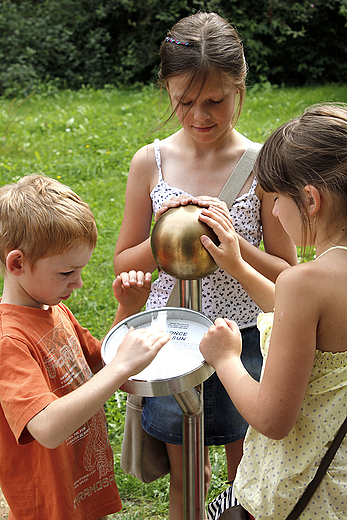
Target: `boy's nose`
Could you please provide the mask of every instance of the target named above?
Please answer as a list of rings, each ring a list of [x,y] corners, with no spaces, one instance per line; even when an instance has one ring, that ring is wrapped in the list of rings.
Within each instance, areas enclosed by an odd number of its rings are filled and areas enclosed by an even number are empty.
[[[83,281],[81,277],[82,276],[77,276],[69,285],[74,287],[72,288],[76,288],[78,289],[83,287]]]

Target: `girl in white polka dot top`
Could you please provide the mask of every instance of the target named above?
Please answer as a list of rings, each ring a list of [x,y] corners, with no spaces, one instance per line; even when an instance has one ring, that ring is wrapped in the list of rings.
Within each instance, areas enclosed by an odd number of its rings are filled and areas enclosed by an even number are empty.
[[[219,377],[239,411],[250,425],[245,439],[243,455],[234,484],[234,493],[246,510],[257,519],[285,519],[297,502],[312,479],[335,434],[346,417],[347,397],[347,106],[328,104],[307,109],[302,116],[283,125],[272,134],[262,148],[255,166],[256,174],[261,187],[274,196],[273,213],[296,244],[302,247],[314,245],[317,257],[314,261],[300,264],[282,272],[274,285],[243,260],[240,253],[237,237],[227,216],[215,211],[205,210],[202,219],[216,231],[222,244],[217,247],[205,236],[201,240],[219,265],[237,279],[264,312],[258,319],[264,363],[260,384],[250,376],[240,361],[241,347],[240,333],[236,323],[219,317],[203,339],[200,348],[205,358],[216,370]],[[345,437],[321,482],[300,518],[308,520],[347,520],[347,441]]]
[[[263,191],[252,171],[253,162],[261,146],[242,135],[235,128],[241,112],[246,92],[247,67],[241,42],[234,28],[216,13],[199,12],[180,20],[170,29],[161,46],[161,62],[158,77],[160,87],[168,92],[170,103],[167,122],[177,120],[177,130],[166,138],[140,148],[132,158],[126,188],[124,215],[114,254],[115,273],[132,270],[155,271],[158,266],[151,249],[151,226],[153,214],[157,219],[159,210],[174,205],[192,203],[204,206],[211,204],[227,207],[221,195],[230,184],[235,190],[236,199],[228,201],[228,209],[236,229],[244,257],[264,275],[274,280],[281,271],[297,263],[296,249],[278,221],[272,214],[272,195]],[[259,379],[263,360],[259,348],[259,333],[256,323],[260,310],[239,283],[222,269],[218,270],[202,279],[202,312],[213,320],[222,315],[237,321],[242,332],[243,342],[243,361],[254,377]],[[205,490],[207,494],[211,475],[211,467],[208,451],[209,445],[225,445],[229,480],[233,479],[242,454],[243,441],[248,425],[236,409],[215,373],[203,384],[204,422],[204,464]],[[169,514],[170,520],[183,520],[183,496],[184,484],[182,436],[182,411],[174,396],[146,397],[142,415],[142,427],[152,436],[166,443],[170,464],[170,493]],[[161,308],[166,305],[175,283],[175,278],[159,269],[147,303],[147,309]],[[259,247],[263,238],[264,250]],[[229,422],[224,421],[227,413]]]

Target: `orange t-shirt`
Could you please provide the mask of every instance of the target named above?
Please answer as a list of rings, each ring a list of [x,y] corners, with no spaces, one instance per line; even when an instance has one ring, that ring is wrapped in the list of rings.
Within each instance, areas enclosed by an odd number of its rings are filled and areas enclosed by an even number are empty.
[[[63,303],[45,310],[6,304],[0,304],[0,485],[11,510],[9,519],[28,520],[96,520],[105,515],[121,510],[121,502],[114,477],[113,454],[108,438],[105,414],[103,408],[58,447],[51,450],[40,445],[29,433],[25,426],[29,420],[53,401],[75,389],[93,376],[89,367],[95,367],[101,360],[100,342],[81,326]]]

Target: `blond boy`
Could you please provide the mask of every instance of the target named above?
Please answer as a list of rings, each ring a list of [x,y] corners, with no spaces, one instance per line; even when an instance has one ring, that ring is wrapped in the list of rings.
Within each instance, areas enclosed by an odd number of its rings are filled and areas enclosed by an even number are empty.
[[[101,343],[79,324],[62,300],[67,300],[75,289],[82,287],[81,272],[90,259],[97,240],[96,224],[90,209],[72,190],[57,181],[41,175],[30,175],[13,184],[0,188],[0,256],[4,277],[4,289],[0,304],[0,486],[10,507],[9,519],[42,520],[95,520],[122,509],[114,475],[112,450],[109,442],[103,405],[127,379],[148,365],[168,339],[167,334],[133,330],[127,334],[112,362],[103,368],[100,351]],[[150,290],[151,274],[129,272],[117,277],[112,286],[119,305],[114,324],[142,308]]]

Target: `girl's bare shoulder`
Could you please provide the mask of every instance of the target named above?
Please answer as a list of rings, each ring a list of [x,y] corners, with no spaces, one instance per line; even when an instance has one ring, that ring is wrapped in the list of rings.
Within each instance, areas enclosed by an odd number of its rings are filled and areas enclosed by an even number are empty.
[[[301,263],[284,270],[280,273],[276,281],[276,293],[283,296],[287,301],[299,298],[302,303],[305,300],[316,299],[321,293],[325,285],[329,285],[326,279],[326,270],[315,261]]]
[[[276,281],[275,298],[285,307],[291,306],[296,308],[298,312],[307,313],[309,308],[314,310],[320,315],[327,314],[327,310],[338,315],[340,307],[345,308],[345,303],[347,299],[347,268],[344,262],[334,261],[329,262],[325,261],[314,261],[298,264],[281,272]]]
[[[144,146],[139,149],[134,155],[131,162],[131,167],[153,167],[156,163],[155,157],[154,144],[152,143]]]
[[[152,144],[148,144],[139,149],[134,155],[131,162],[129,170],[128,183],[129,186],[135,184],[138,190],[141,187],[149,192],[151,191],[158,181],[158,167],[155,156],[154,145]]]

